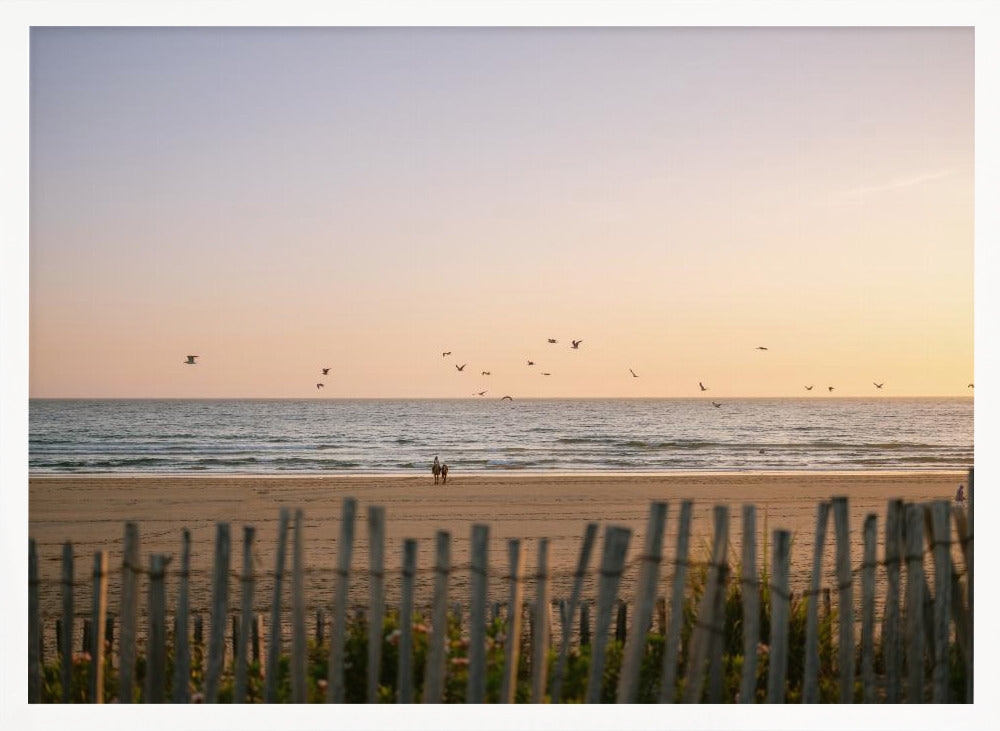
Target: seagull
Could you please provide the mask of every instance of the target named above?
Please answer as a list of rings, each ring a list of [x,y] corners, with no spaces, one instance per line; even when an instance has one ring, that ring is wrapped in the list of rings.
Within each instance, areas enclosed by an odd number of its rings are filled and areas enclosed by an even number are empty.
[[[882,389],[884,382],[882,383],[877,383],[873,382],[873,385],[878,389]]]
[[[834,388],[833,386],[828,386],[828,391],[831,392],[835,389]]]
[[[502,399],[499,400],[507,400],[511,401],[513,400],[511,396],[507,395],[504,396],[500,398]]]
[[[199,357],[201,357],[197,355],[188,355],[186,356],[187,360],[183,363],[186,364],[196,364],[195,359]]]
[[[547,376],[551,376],[552,374],[548,372],[544,372],[540,375]]]
[[[325,384],[321,383],[317,383],[316,386],[317,389],[323,388]]]
[[[459,372],[463,371],[467,364],[463,364],[460,366],[456,364],[455,366],[456,368]]]
[[[582,340],[573,340],[571,341],[572,345],[571,344],[572,349],[578,349],[580,344],[581,342],[582,344]]]
[[[814,386],[812,385],[808,386],[804,386],[805,390],[810,391],[812,390]]]
[[[721,407],[722,404],[714,401],[712,401],[712,405],[717,408]]]
[[[452,354],[451,351],[447,351],[449,352],[442,352],[442,357],[450,356]]]
[[[549,338],[547,342],[551,344],[556,344],[557,342],[557,340],[552,338]]]
[[[487,392],[486,390],[478,392],[474,395],[480,396],[480,397],[484,396]]]
[[[528,366],[533,366],[536,364],[532,361],[528,360],[527,363]]]
[[[330,368],[322,368],[322,375],[328,375],[330,370]]]
[[[638,378],[637,374],[630,368],[629,367],[630,374],[631,372],[632,377],[637,378]]]
[[[974,385],[973,383],[969,383],[967,387],[968,388],[973,388],[974,390]]]
[[[755,349],[763,351],[767,351],[768,349],[767,347],[763,346],[757,346]]]
[[[482,370],[481,375],[488,376],[492,374],[488,371],[483,371]]]
[[[703,385],[702,382],[699,382],[699,386],[701,391],[703,392],[708,390],[708,388]]]

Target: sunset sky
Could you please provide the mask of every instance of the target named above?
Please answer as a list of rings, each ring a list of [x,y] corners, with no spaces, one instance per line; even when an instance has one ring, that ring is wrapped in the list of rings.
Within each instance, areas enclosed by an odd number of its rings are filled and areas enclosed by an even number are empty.
[[[30,396],[43,397],[467,397],[480,390],[524,397],[699,396],[700,380],[714,397],[759,396],[826,396],[868,396],[969,395],[973,374],[974,32],[969,28],[818,29],[51,29],[31,31]],[[198,366],[182,365],[186,354],[200,354]]]

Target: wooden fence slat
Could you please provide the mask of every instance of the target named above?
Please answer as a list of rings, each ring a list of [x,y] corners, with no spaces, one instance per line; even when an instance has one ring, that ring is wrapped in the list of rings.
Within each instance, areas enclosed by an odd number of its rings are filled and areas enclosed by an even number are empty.
[[[789,592],[789,572],[790,532],[786,530],[774,530],[773,535],[772,576],[773,585],[770,589],[771,605],[771,629],[767,703],[772,704],[785,703],[787,671],[790,597]]]
[[[934,622],[934,654],[932,703],[948,703],[949,658],[949,639],[951,623],[951,558],[950,503],[945,500],[933,501],[931,507],[933,524],[932,547],[935,573],[933,618]]]
[[[712,704],[723,703],[723,663],[726,595],[728,591],[730,569],[727,558],[718,568],[719,572],[719,579],[716,587],[711,626],[712,630],[709,636],[709,653],[708,658],[709,678],[706,701]]]
[[[591,645],[590,612],[589,602],[583,602],[581,605],[580,630],[580,647]]]
[[[132,703],[134,694],[136,653],[136,631],[139,595],[140,555],[139,528],[137,523],[127,521],[124,532],[124,546],[122,571],[121,628],[119,647],[119,703]]]
[[[635,703],[638,698],[640,669],[646,650],[648,630],[652,619],[662,557],[664,532],[668,511],[668,503],[654,500],[650,506],[648,521],[636,592],[636,603],[631,629],[627,632],[617,693],[617,703]]]
[[[876,688],[874,666],[875,597],[875,583],[877,527],[877,515],[868,513],[863,524],[863,553],[861,579],[862,618],[861,653],[861,675],[864,703],[874,703],[876,699]]]
[[[263,615],[254,613],[251,627],[251,658],[261,669],[261,677],[263,677],[264,667],[262,660],[266,655],[261,646],[264,637],[263,622]]]
[[[225,651],[225,639],[228,605],[228,588],[230,557],[230,523],[220,522],[216,524],[215,556],[213,565],[212,586],[212,610],[208,660],[205,683],[205,703],[217,703],[218,691],[224,667]]]
[[[88,700],[92,703],[102,704],[104,700],[104,668],[107,601],[107,552],[98,550],[94,555],[91,623],[93,630],[87,650],[91,656],[91,661],[88,679]]]
[[[521,631],[524,554],[521,550],[521,540],[509,538],[508,543],[510,599],[509,603],[505,643],[505,663],[502,678],[500,703],[511,703],[515,702],[517,679],[517,672],[520,655]]]
[[[62,634],[60,646],[61,654],[61,670],[62,704],[70,703],[72,698],[71,689],[73,673],[73,655],[72,648],[74,620],[74,598],[73,593],[74,573],[74,561],[73,546],[71,542],[67,541],[63,544],[62,561],[62,580],[61,584],[62,598]]]
[[[818,503],[811,580],[807,609],[807,619],[802,703],[819,703],[818,673],[819,669],[819,650],[818,619],[820,599],[820,590],[822,579],[822,561],[825,545],[827,525],[829,519],[830,503],[825,501]]]
[[[598,527],[596,523],[587,523],[575,572],[569,603],[566,609],[566,615],[563,625],[560,650],[552,680],[551,703],[559,703],[561,699],[562,685],[567,662],[574,618],[580,603],[583,584],[589,564],[596,538]],[[581,615],[581,645],[590,644],[583,641],[584,634],[582,629],[585,622]]]
[[[624,645],[627,637],[628,607],[624,601],[619,601],[615,624],[615,640]]]
[[[893,499],[888,502],[884,544],[884,558],[886,570],[887,587],[884,608],[883,641],[883,653],[885,665],[885,673],[886,703],[899,703],[901,698],[902,648],[900,637],[900,560],[902,544],[903,510],[903,500]]]
[[[385,538],[385,508],[380,506],[369,506],[368,511],[370,597],[370,614],[368,628],[368,653],[366,702],[370,703],[378,703],[378,689],[381,670],[382,638],[384,606],[384,560]]]
[[[29,537],[28,580],[28,703],[39,703],[41,699],[41,652],[42,644],[39,608],[39,576],[37,544],[35,539]]]
[[[435,566],[434,571],[435,577],[431,635],[427,656],[427,668],[425,675],[423,703],[442,703],[443,698],[446,655],[448,643],[448,583],[450,571],[450,533],[446,531],[437,531],[436,538]]]
[[[321,607],[315,609],[315,640],[317,647],[321,646],[324,642],[325,638],[325,614],[323,608]]]
[[[854,628],[853,577],[851,566],[849,512],[848,499],[844,496],[837,496],[832,499],[832,506],[836,539],[836,570],[838,585],[838,617],[839,623],[838,646],[838,670],[840,681],[840,703],[854,703]]]
[[[279,522],[276,552],[276,564],[273,588],[269,632],[270,636],[267,649],[267,664],[265,674],[265,702],[270,703],[276,703],[278,699],[277,693],[278,671],[278,666],[282,643],[281,613],[282,587],[284,576],[286,547],[289,517],[289,510],[285,507],[281,507],[279,511]]]
[[[631,530],[618,526],[609,526],[605,528],[604,549],[601,563],[594,631],[591,647],[591,656],[588,677],[586,696],[586,703],[601,703],[604,664],[612,613],[631,535]]]
[[[190,607],[189,602],[190,540],[190,531],[184,528],[182,535],[181,565],[180,569],[174,637],[175,651],[172,696],[173,703],[187,703],[190,698],[189,686],[191,674],[191,657],[188,632]]]
[[[412,640],[414,579],[416,571],[417,541],[413,539],[405,539],[403,545],[401,602],[399,619],[400,633],[398,646],[399,654],[397,689],[397,701],[402,704],[413,703],[413,645]]]
[[[714,507],[714,536],[711,560],[705,592],[699,604],[695,629],[692,634],[684,699],[684,703],[700,703],[705,677],[705,666],[711,646],[711,632],[716,631],[720,618],[716,617],[717,600],[716,593],[719,588],[725,567],[728,538],[729,511],[727,506],[718,505]]]
[[[152,554],[149,559],[148,608],[148,618],[149,634],[147,640],[145,703],[165,703],[166,637],[166,600],[165,571],[167,560],[163,554]]]
[[[923,703],[924,663],[924,639],[923,616],[924,603],[923,536],[923,511],[920,505],[911,504],[906,506],[906,526],[905,531],[906,547],[905,554],[907,569],[907,597],[905,630],[906,634],[907,700],[910,703]]]
[[[534,618],[532,632],[532,703],[543,703],[545,699],[547,672],[547,661],[549,641],[548,570],[548,554],[549,538],[540,538],[538,544],[538,552],[536,578],[536,599],[534,607]]]
[[[669,627],[665,642],[662,679],[659,702],[664,703],[674,703],[676,694],[676,682],[683,616],[683,601],[688,571],[688,560],[692,509],[693,503],[689,500],[683,500],[679,519],[678,536],[674,564],[675,568],[672,586]]]
[[[350,582],[350,568],[353,550],[354,528],[357,509],[357,500],[347,496],[342,503],[340,536],[338,544],[337,569],[337,582],[331,630],[331,641],[328,671],[327,703],[342,703],[344,696],[344,653],[348,597]]]
[[[292,572],[292,642],[291,669],[292,703],[306,703],[308,689],[306,675],[307,655],[304,586],[304,554],[303,511],[297,508],[294,514]]]
[[[486,609],[488,586],[488,556],[489,526],[485,524],[473,524],[471,531],[470,606],[469,637],[470,642],[468,655],[469,663],[466,696],[467,703],[483,703],[485,699],[486,667],[485,627],[486,623]]]
[[[239,631],[236,640],[234,653],[236,666],[234,696],[234,703],[245,703],[247,695],[248,668],[247,654],[253,619],[253,596],[255,586],[253,564],[253,544],[255,533],[255,527],[251,525],[245,525],[243,539],[243,570],[240,578],[241,588],[241,611]]]
[[[756,507],[748,503],[742,507],[742,537],[741,586],[743,637],[743,666],[738,701],[743,704],[753,703],[757,684],[757,647],[759,639],[759,614],[760,592],[757,563]]]
[[[974,647],[974,529],[974,469],[970,468],[968,474],[968,489],[967,493],[968,509],[968,525],[969,535],[966,568],[967,576],[968,635],[966,665],[966,703],[974,703],[973,689],[974,685],[974,665],[973,661]]]

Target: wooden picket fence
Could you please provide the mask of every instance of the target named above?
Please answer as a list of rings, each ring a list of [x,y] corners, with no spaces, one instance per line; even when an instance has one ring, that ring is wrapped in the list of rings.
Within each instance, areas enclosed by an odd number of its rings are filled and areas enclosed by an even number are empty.
[[[956,646],[965,670],[965,702],[973,700],[973,472],[969,472],[967,509],[943,500],[920,504],[888,501],[883,560],[876,560],[877,515],[867,515],[862,526],[863,558],[860,567],[851,567],[848,501],[843,496],[818,504],[810,588],[802,596],[807,602],[801,701],[810,704],[820,701],[819,612],[823,555],[832,512],[837,582],[837,668],[840,703],[854,702],[858,669],[862,701],[949,703],[950,650]],[[766,590],[770,606],[766,702],[785,703],[788,676],[791,536],[787,530],[773,530],[770,567],[763,587],[757,552],[755,506],[742,507],[743,534],[740,577],[734,579],[728,555],[730,507],[715,505],[710,560],[699,564],[690,558],[692,502],[681,502],[670,598],[657,599],[668,503],[652,502],[632,605],[619,604],[614,637],[624,643],[615,696],[617,702],[636,702],[648,637],[656,618],[663,641],[659,702],[754,702],[757,687],[761,600]],[[125,525],[117,642],[118,700],[130,703],[137,685],[140,574],[147,575],[144,701],[149,702],[217,702],[225,667],[227,618],[232,617],[232,667],[235,702],[247,700],[250,667],[261,668],[264,702],[277,702],[283,635],[283,590],[287,577],[291,593],[290,701],[308,701],[303,512],[281,508],[267,638],[262,617],[254,611],[253,525],[244,527],[238,614],[230,611],[232,540],[229,523],[217,523],[207,652],[201,694],[192,695],[192,666],[201,664],[204,624],[189,607],[190,534],[183,531],[179,568],[167,572],[168,555],[152,554],[146,569],[140,565],[138,524]],[[586,526],[569,597],[555,600],[549,594],[548,539],[538,539],[534,574],[526,569],[525,541],[509,539],[504,570],[489,570],[489,525],[472,525],[468,603],[449,605],[449,578],[453,573],[450,533],[439,530],[435,543],[433,604],[421,702],[442,702],[448,673],[448,615],[462,622],[468,640],[465,702],[486,701],[487,627],[501,609],[495,602],[489,619],[487,585],[491,575],[508,583],[500,702],[514,702],[523,631],[522,613],[527,603],[530,626],[530,702],[561,702],[572,643],[590,646],[585,702],[601,702],[606,659],[631,530],[606,525],[598,571],[594,622],[582,597],[598,533],[597,523]],[[385,613],[385,509],[368,507],[368,570],[351,569],[358,503],[347,497],[343,504],[330,626],[322,609],[316,609],[316,639],[323,648],[329,630],[327,702],[345,701],[345,645],[349,618],[348,589],[353,571],[368,577],[366,701],[378,701]],[[107,552],[94,553],[91,608],[77,613],[74,600],[74,547],[67,541],[62,552],[61,611],[57,634],[62,702],[71,702],[75,619],[84,616],[82,650],[88,653],[87,700],[103,701],[105,653],[113,647],[114,622],[109,614]],[[403,542],[396,701],[415,702],[413,612],[417,541]],[[723,642],[726,592],[734,580],[741,588],[743,655],[738,697],[723,698]],[[28,701],[42,701],[43,644],[39,605],[39,558],[34,539],[29,539]],[[683,608],[693,565],[707,572],[692,632],[682,654]],[[179,581],[174,617],[172,694],[167,698],[168,618],[165,587],[168,574]],[[558,607],[561,634],[554,663],[548,663],[553,607]],[[876,617],[875,580],[881,568],[887,585],[880,618]],[[860,574],[860,649],[856,648],[855,587]],[[953,556],[953,524],[965,571],[958,571]],[[877,629],[881,646],[880,674],[875,667]],[[286,569],[289,531],[291,535],[291,576]],[[527,579],[533,579],[534,597],[524,597]]]

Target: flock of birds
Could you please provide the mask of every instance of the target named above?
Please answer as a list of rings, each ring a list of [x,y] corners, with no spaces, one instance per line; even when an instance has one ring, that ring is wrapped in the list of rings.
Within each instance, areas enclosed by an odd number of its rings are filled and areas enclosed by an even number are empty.
[[[187,355],[184,365],[197,365],[196,360],[200,355]],[[583,340],[571,340],[571,349],[578,350]],[[456,371],[463,374],[468,363],[464,363],[460,365],[455,364]],[[700,380],[698,384],[700,392],[711,390]],[[483,398],[488,393],[488,389],[477,392],[472,395]],[[886,383],[873,381],[873,386],[880,391]],[[325,376],[329,375],[331,367],[321,367],[321,374]],[[559,343],[556,338],[548,338],[546,343],[554,345]],[[633,378],[639,378],[638,374],[629,366],[629,372]],[[754,350],[763,351],[769,351],[767,346],[756,346]],[[537,364],[529,358],[526,362],[527,367],[533,367]],[[316,382],[316,390],[326,387],[324,382]],[[720,408],[724,404],[711,400],[712,405],[716,408]],[[492,371],[482,370],[480,376],[490,376]],[[509,395],[503,395],[500,400],[507,400],[512,401],[513,397]],[[452,355],[452,351],[441,352],[442,357],[448,357]],[[812,391],[815,384],[803,386],[806,391]],[[831,385],[827,386],[828,393],[832,393],[836,388]],[[541,372],[541,376],[552,376],[551,372]],[[974,383],[968,383],[967,388],[974,389]]]

